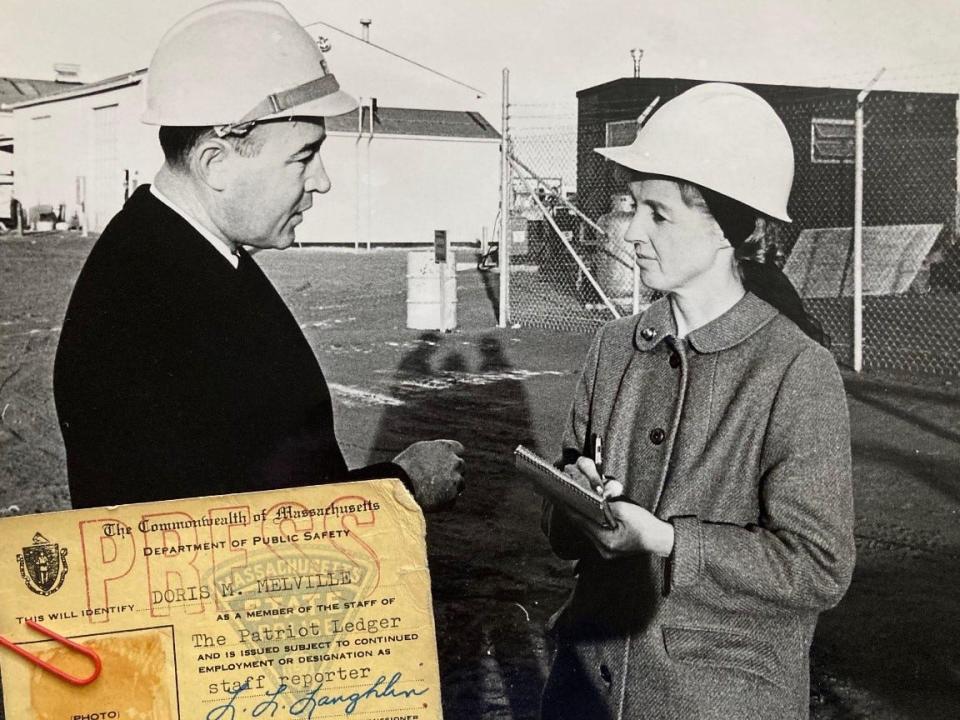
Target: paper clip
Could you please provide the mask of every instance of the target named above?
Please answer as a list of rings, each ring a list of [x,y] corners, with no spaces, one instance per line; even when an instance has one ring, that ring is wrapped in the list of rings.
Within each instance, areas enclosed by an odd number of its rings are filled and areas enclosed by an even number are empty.
[[[54,666],[10,641],[4,637],[0,636],[0,645],[6,647],[47,671],[66,681],[75,685],[81,686],[89,684],[96,680],[102,670],[102,663],[98,654],[93,650],[66,638],[29,619],[25,621],[27,626],[88,657],[94,663],[94,671],[87,677],[83,678],[74,676]]]

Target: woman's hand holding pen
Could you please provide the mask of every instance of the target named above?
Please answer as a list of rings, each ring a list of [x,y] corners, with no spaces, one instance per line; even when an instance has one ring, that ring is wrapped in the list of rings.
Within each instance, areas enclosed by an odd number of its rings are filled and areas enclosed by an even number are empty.
[[[576,513],[568,513],[569,518],[594,545],[601,557],[608,559],[642,553],[652,553],[666,557],[672,552],[674,540],[673,525],[661,520],[647,510],[627,500],[618,499],[623,493],[623,485],[617,479],[601,477],[593,460],[582,455],[575,464],[567,465],[563,470],[569,475],[589,484],[606,498],[616,522],[615,528],[607,529]]]
[[[614,477],[606,475],[601,475],[602,468],[598,467],[595,461],[586,456],[580,456],[575,464],[567,465],[564,471],[569,475],[578,479],[583,483],[587,484],[606,499],[615,499],[622,495],[624,489],[622,483]]]

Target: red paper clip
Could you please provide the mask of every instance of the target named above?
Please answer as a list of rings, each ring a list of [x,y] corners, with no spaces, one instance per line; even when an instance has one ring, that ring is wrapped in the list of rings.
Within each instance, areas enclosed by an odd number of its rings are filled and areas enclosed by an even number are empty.
[[[102,663],[98,654],[93,650],[66,638],[29,619],[25,621],[27,626],[88,657],[94,663],[94,670],[88,677],[82,678],[74,676],[52,665],[0,635],[0,645],[4,646],[15,652],[36,665],[64,680],[75,685],[81,686],[89,684],[96,680],[102,670]]]

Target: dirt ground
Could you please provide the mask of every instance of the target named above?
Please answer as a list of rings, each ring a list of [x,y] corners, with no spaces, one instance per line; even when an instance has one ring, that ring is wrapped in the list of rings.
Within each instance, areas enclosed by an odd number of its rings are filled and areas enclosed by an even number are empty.
[[[458,720],[537,718],[538,695],[549,663],[542,627],[572,585],[570,566],[553,557],[538,530],[539,499],[512,471],[512,450],[519,441],[552,456],[589,336],[525,329],[496,329],[494,311],[497,277],[468,270],[458,274],[460,329],[444,335],[405,329],[405,253],[398,251],[351,252],[310,249],[259,254],[258,258],[293,310],[319,358],[334,392],[340,443],[353,466],[390,457],[411,441],[444,435],[460,440],[467,448],[469,488],[453,511],[428,517],[428,538],[446,717]],[[852,421],[859,560],[851,589],[838,607],[822,616],[812,651],[811,716],[817,720],[960,717],[960,394],[949,380],[861,377],[845,372]],[[73,282],[92,243],[69,233],[0,239],[0,512],[33,513],[69,507],[63,453],[52,400],[51,371],[61,320]]]

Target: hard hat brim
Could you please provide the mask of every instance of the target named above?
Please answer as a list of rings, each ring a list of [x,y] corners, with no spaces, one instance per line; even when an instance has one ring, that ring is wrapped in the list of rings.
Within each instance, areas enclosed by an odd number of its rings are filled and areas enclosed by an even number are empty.
[[[632,146],[628,145],[626,146],[593,148],[595,152],[616,163],[629,169],[635,170],[639,172],[645,172],[644,168],[640,166],[643,162],[637,162],[640,160],[632,150]]]
[[[699,178],[677,175],[675,166],[664,166],[656,157],[652,157],[647,153],[639,152],[634,145],[623,146],[595,148],[594,151],[621,166],[634,171],[652,175],[660,175],[698,184],[703,184]]]
[[[636,144],[626,146],[593,148],[596,153],[628,169],[653,175],[660,175],[690,182],[727,195],[749,206],[754,207],[748,199],[735,197],[720,188],[712,187],[713,183],[702,177],[682,176],[677,175],[675,166],[663,166],[653,158],[649,157],[645,153],[637,151]],[[767,215],[785,222],[793,222],[785,209],[781,210],[770,207],[764,208],[754,208]]]

